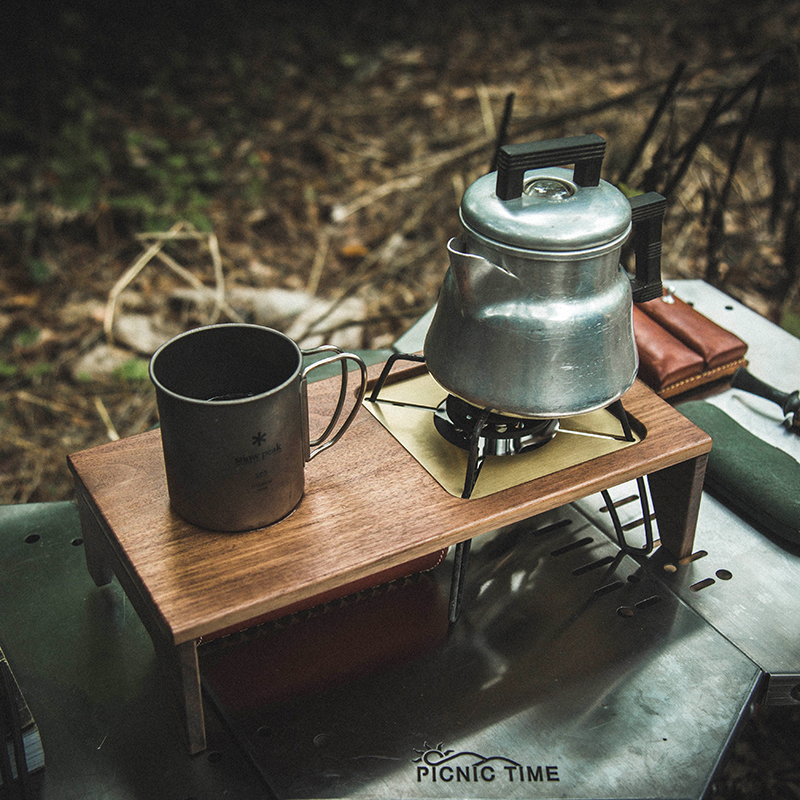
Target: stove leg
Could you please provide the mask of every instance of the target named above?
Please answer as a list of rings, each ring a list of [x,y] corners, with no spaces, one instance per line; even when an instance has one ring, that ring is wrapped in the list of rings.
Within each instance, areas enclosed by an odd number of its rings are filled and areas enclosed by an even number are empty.
[[[490,409],[485,409],[478,418],[470,434],[467,464],[464,487],[461,495],[462,499],[470,499],[481,470],[485,457],[482,453],[481,440],[482,432],[486,425],[490,414]]]
[[[449,610],[449,621],[451,624],[456,622],[459,616],[471,545],[471,540],[467,540],[458,544],[455,549],[454,560],[453,573],[451,581],[451,586]]]
[[[370,395],[368,399],[371,402],[376,402],[381,391],[387,381],[392,368],[398,360],[404,360],[419,363],[425,363],[424,356],[415,354],[394,353],[387,359],[380,375],[373,387]]]
[[[692,555],[707,460],[707,453],[692,459],[688,460],[648,475],[651,496],[657,520],[661,544],[673,558],[680,559]]]

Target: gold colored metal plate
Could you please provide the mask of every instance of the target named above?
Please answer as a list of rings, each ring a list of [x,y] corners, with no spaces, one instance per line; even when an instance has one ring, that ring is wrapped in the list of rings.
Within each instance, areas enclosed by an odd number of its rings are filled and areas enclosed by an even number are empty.
[[[467,452],[443,439],[435,428],[431,408],[437,407],[448,395],[428,373],[385,386],[376,402],[365,402],[365,407],[403,446],[434,479],[451,495],[461,498],[467,467]],[[641,440],[634,434],[634,441],[625,441],[619,420],[609,411],[605,409],[561,420],[559,430],[550,442],[533,451],[513,456],[487,456],[471,497],[480,498],[554,473],[629,446]]]

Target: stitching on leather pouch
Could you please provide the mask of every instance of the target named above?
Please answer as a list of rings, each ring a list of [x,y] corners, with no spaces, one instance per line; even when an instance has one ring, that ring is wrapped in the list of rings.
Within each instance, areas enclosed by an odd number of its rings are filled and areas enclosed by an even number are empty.
[[[735,361],[723,365],[695,376],[683,380],[662,388],[658,394],[664,394],[680,387],[688,388],[692,385],[700,385],[711,380],[718,374],[725,374],[732,371],[736,368],[748,364],[747,359],[743,357]]]
[[[440,566],[445,559],[449,548],[444,548],[439,551],[439,557],[434,564],[427,568],[372,587],[368,587],[357,592],[338,598],[271,620],[249,627],[233,631],[223,636],[218,636],[205,643],[202,635],[196,639],[196,644],[215,647],[231,646],[257,636],[259,631],[275,630],[322,613],[326,613],[335,608],[354,603],[381,592],[389,592],[415,581],[422,575]]]

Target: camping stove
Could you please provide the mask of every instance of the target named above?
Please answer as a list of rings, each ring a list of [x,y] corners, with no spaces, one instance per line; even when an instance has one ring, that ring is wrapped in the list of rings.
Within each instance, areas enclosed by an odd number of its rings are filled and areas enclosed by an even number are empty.
[[[580,488],[598,479],[606,483],[597,487],[603,497],[621,550],[634,554],[649,554],[656,545],[652,522],[658,518],[662,539],[677,552],[691,546],[705,460],[691,461],[681,470],[660,471],[650,479],[650,494],[657,509],[652,514],[645,479],[649,458],[636,448],[654,431],[627,411],[621,398],[601,409],[559,419],[530,418],[496,413],[493,409],[476,407],[442,388],[427,371],[424,355],[396,353],[387,360],[365,403],[366,408],[447,493],[464,500],[484,499],[514,488],[530,486],[530,491],[543,497],[554,493],[573,498],[584,496]],[[616,484],[609,466],[616,459],[623,459],[635,470],[644,534],[643,546],[630,545],[607,490]],[[471,542],[470,538],[456,544],[450,606],[451,622],[458,617]],[[683,512],[675,516],[666,495],[677,490],[684,494]],[[411,364],[393,372],[394,366],[402,360]]]
[[[466,450],[470,449],[472,440],[478,440],[481,455],[508,455],[528,452],[549,442],[558,430],[558,420],[534,420],[497,414],[487,409],[481,409],[453,395],[449,395],[434,411],[434,424],[441,435],[448,441]]]

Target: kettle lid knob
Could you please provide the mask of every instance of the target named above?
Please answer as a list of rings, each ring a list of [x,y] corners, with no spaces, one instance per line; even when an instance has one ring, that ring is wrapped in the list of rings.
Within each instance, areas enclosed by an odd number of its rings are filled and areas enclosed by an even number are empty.
[[[507,145],[499,149],[497,164],[496,194],[500,200],[510,200],[520,197],[522,193],[524,173],[529,170],[569,164],[574,164],[573,182],[582,187],[598,186],[600,177],[606,142],[602,137],[596,134],[586,135],[512,145]]]

